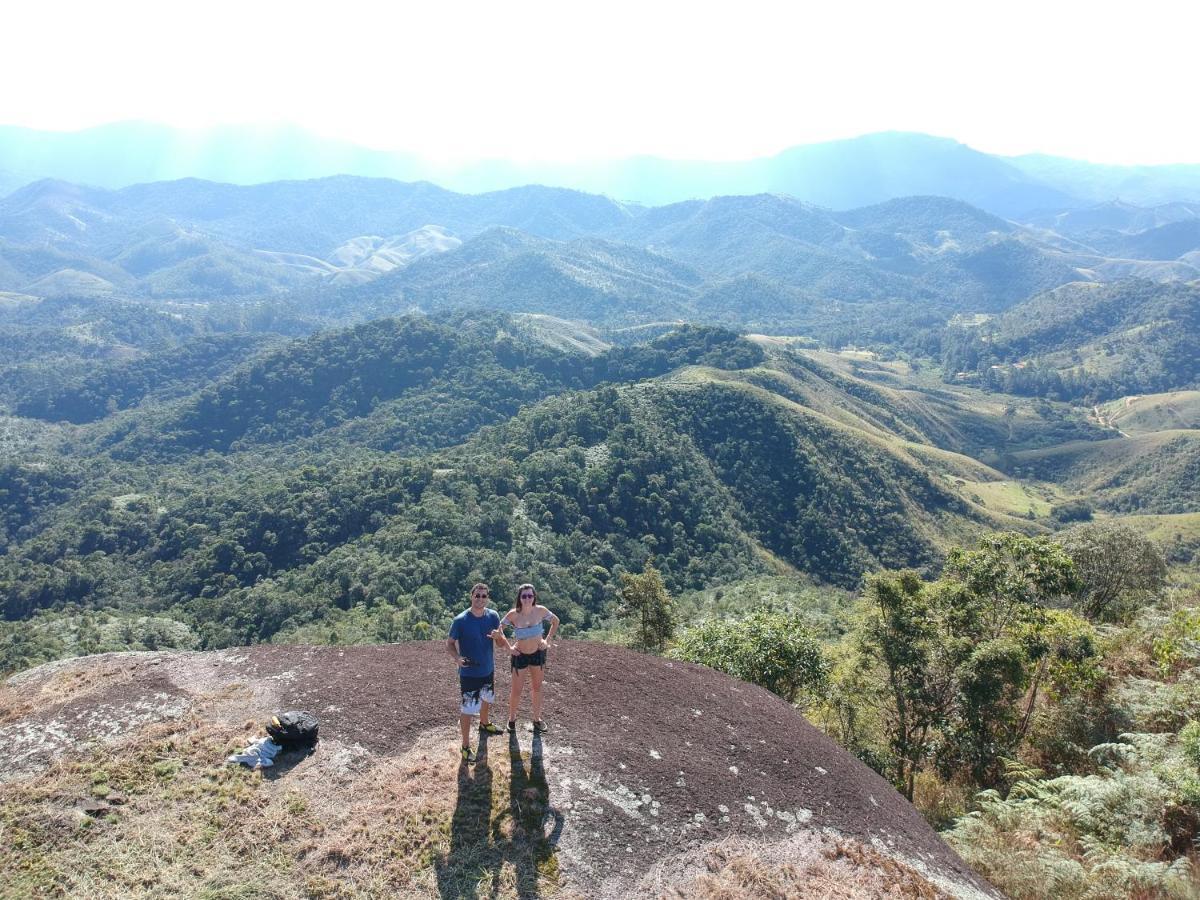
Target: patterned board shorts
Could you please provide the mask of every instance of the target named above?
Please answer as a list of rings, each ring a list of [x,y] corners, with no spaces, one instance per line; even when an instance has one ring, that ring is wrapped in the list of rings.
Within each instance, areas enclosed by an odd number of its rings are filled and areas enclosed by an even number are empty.
[[[494,702],[494,672],[486,676],[466,676],[460,675],[461,707],[462,714],[474,716],[480,713],[481,703],[485,702],[490,704]]]

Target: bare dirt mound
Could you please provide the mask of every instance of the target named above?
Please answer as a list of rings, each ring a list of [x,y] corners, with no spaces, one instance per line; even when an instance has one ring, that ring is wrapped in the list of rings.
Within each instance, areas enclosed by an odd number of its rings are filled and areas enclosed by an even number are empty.
[[[0,694],[0,880],[21,886],[24,894],[83,893],[100,896],[213,894],[261,875],[275,896],[877,896],[882,897],[997,896],[883,779],[834,745],[777,696],[704,668],[589,642],[564,642],[552,651],[547,670],[546,716],[553,730],[541,739],[522,728],[515,741],[493,738],[475,767],[457,763],[457,676],[439,641],[364,647],[257,647],[213,653],[116,654],[52,664],[9,679]],[[322,721],[317,753],[288,759],[265,778],[222,766],[223,755],[253,735],[254,723],[282,708],[310,708]],[[497,666],[497,694],[507,699],[508,671]]]

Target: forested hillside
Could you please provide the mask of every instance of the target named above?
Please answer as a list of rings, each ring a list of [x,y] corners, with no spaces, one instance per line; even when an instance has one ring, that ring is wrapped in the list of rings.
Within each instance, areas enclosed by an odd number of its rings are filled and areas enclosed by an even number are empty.
[[[1195,387],[1200,376],[1195,349],[1200,345],[1200,288],[1195,284],[1160,284],[1144,281],[1129,281],[1107,286],[1088,284],[1071,285],[1034,297],[1000,317],[978,326],[951,328],[943,341],[943,364],[948,377],[970,372],[988,387],[1013,393],[1068,399],[1108,400],[1122,396]]]
[[[560,315],[610,327],[668,319],[728,318],[729,308],[697,301],[729,278],[766,279],[762,290],[777,299],[759,305],[754,321],[776,328],[827,330],[839,304],[855,304],[857,317],[878,322],[898,301],[930,310],[943,321],[952,314],[1002,311],[1032,295],[1076,280],[1103,283],[1136,276],[1167,282],[1197,277],[1186,246],[1190,220],[1146,213],[1130,220],[1147,227],[1112,234],[1087,231],[1069,215],[1029,225],[1003,219],[960,201],[934,196],[910,196],[839,212],[776,194],[725,196],[650,208],[568,190],[531,186],[477,195],[459,194],[426,184],[342,177],[237,187],[192,179],[136,185],[112,192],[54,181],[34,183],[0,200],[0,289],[37,297],[132,297],[219,305],[232,298],[264,300],[284,296],[326,323],[462,306]],[[814,317],[812,300],[827,308]]]
[[[443,491],[470,538],[421,537],[428,559],[468,546],[463,559],[513,560],[514,547],[532,545],[586,628],[612,616],[616,575],[657,559],[672,589],[692,589],[753,572],[796,571],[845,587],[879,566],[935,566],[946,546],[990,527],[1054,528],[1056,508],[1177,516],[1193,509],[1191,423],[1172,416],[1127,442],[1105,400],[1193,386],[1195,286],[1171,281],[1107,280],[1119,261],[1103,254],[1138,245],[1144,264],[1186,264],[1155,251],[1162,228],[1188,234],[1191,206],[1080,208],[1014,222],[946,197],[913,196],[839,212],[775,194],[718,197],[651,208],[537,186],[471,196],[424,184],[348,177],[244,187],[189,180],[106,190],[42,181],[0,200],[1,273],[15,292],[0,298],[0,401],[7,412],[4,511],[12,615],[70,604],[175,610],[191,627],[210,621],[187,606],[244,591],[278,591],[283,577],[310,579],[284,592],[309,621],[348,602],[317,600],[326,566],[366,557],[370,540],[420,523],[426,491]],[[406,487],[334,511],[302,485],[346,478],[345,496],[375,496],[355,480],[377,469]],[[508,436],[520,432],[538,464],[564,466],[558,489],[525,493],[525,473],[501,490],[491,479],[532,464]],[[466,562],[413,574],[378,595],[401,609],[423,584],[450,593]],[[263,638],[279,631],[287,615],[267,625],[241,623],[213,642]],[[299,495],[310,505],[276,523],[247,525]],[[629,485],[636,445],[660,469]],[[477,496],[507,531],[481,525],[466,496]],[[206,509],[215,502],[223,512],[172,520],[175,508]],[[577,587],[593,569],[609,572],[604,589]],[[574,432],[560,422],[567,409],[588,413]],[[530,522],[526,544],[505,536]]]
[[[831,582],[850,584],[865,570],[880,565],[927,565],[936,559],[948,532],[985,518],[902,444],[887,441],[888,399],[778,351],[770,364],[762,348],[728,332],[688,327],[641,346],[575,355],[512,340],[503,317],[449,321],[387,320],[296,342],[267,352],[191,398],[161,401],[98,421],[63,447],[83,456],[87,476],[45,484],[25,465],[9,471],[9,514],[17,537],[5,561],[9,618],[68,603],[178,614],[220,644],[256,639],[364,601],[402,612],[424,586],[448,597],[472,571],[500,573],[514,567],[537,573],[568,607],[577,628],[611,613],[616,570],[654,559],[677,590],[764,571],[806,571]],[[800,407],[769,382],[797,365],[823,384],[832,415]],[[723,381],[727,369],[763,373],[746,381]],[[439,625],[445,608],[421,612],[426,627]],[[18,514],[31,495],[43,497],[34,515]],[[273,445],[270,469],[250,449]],[[395,457],[462,443],[429,456]],[[503,423],[468,440],[482,424]]]

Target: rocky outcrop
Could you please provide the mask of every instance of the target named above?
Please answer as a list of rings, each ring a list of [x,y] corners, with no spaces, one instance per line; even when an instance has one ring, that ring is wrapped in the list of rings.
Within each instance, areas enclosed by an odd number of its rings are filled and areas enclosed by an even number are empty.
[[[509,871],[513,893],[612,897],[730,890],[713,882],[713,870],[769,872],[794,884],[845,873],[860,891],[820,895],[998,897],[882,778],[836,746],[775,695],[704,668],[591,642],[564,642],[553,650],[547,669],[546,716],[553,730],[541,739],[522,729],[514,741],[494,737],[475,767],[458,766],[456,673],[440,642],[355,647],[263,646],[227,651],[112,654],[51,664],[13,677],[0,690],[0,806],[28,818],[35,844],[39,816],[59,815],[82,770],[69,761],[119,757],[135,768],[135,753],[151,754],[153,768],[213,782],[226,750],[250,736],[270,711],[306,708],[320,716],[322,739],[315,754],[287,761],[270,778],[249,784],[256,809],[290,809],[302,799],[308,829],[276,840],[304,877],[347,882],[359,891],[385,882],[396,861],[370,842],[405,833],[425,863],[404,876],[416,895],[466,896],[461,883],[446,875],[468,854],[472,871],[492,859],[496,878]],[[162,794],[133,778],[112,788],[121,800],[110,828],[188,801],[188,791]],[[335,853],[326,843],[362,818],[352,831]],[[507,698],[508,671],[497,666],[497,694]],[[105,840],[92,829],[88,841]]]

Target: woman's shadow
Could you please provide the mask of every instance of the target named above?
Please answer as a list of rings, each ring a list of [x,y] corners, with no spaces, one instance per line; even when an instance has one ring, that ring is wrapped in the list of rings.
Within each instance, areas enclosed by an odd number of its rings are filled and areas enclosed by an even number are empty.
[[[510,768],[510,813],[512,829],[506,855],[512,862],[516,872],[518,896],[522,898],[535,898],[539,896],[539,876],[552,874],[551,862],[565,823],[562,814],[550,806],[550,792],[544,766],[544,749],[540,734],[534,733],[527,770],[516,735],[509,735]]]

